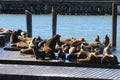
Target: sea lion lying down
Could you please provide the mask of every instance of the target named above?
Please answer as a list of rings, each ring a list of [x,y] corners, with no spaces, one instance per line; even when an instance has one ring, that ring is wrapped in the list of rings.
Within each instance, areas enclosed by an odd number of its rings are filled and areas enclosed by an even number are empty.
[[[111,51],[111,46],[109,42],[108,36],[104,38],[106,39],[105,40],[102,44],[99,40],[99,36],[98,36],[95,38],[93,43],[91,44],[87,43],[83,38],[79,39],[75,39],[73,38],[65,40],[60,40],[60,35],[56,34],[58,35],[55,35],[48,39],[38,42],[37,43],[36,38],[32,38],[32,39],[29,45],[29,48],[28,48],[24,50],[23,50],[27,55],[27,51],[29,54],[29,52],[33,54],[36,58],[37,59],[46,59],[47,56],[50,59],[57,59],[56,55],[55,54],[56,51],[58,54],[58,58],[60,58],[64,60],[66,59],[66,54],[68,54],[67,59],[71,61],[74,60],[78,61],[79,62],[95,63],[106,64],[118,64],[118,61],[117,56],[113,55]],[[57,49],[56,47],[57,44]],[[22,52],[22,50],[20,51]],[[24,51],[26,50],[26,52]]]
[[[38,46],[39,43],[36,43],[36,38],[33,38],[30,44],[29,44],[29,49],[21,49],[21,53],[23,53],[24,52],[26,55],[27,53],[33,53],[36,56],[36,59],[42,58],[41,59],[45,59],[45,57],[49,57],[49,59],[56,59],[56,57],[54,52],[55,52],[55,47],[57,42],[59,42],[60,39],[60,35],[57,34],[57,35],[55,35],[52,37],[44,41],[44,42],[42,41],[42,42],[40,42],[41,43],[41,45]],[[42,43],[44,43],[42,44]],[[42,45],[42,46],[41,45]]]
[[[69,60],[75,60],[75,59],[79,62],[85,62],[90,63],[94,63],[107,64],[118,64],[118,61],[117,56],[111,54],[110,48],[110,44],[108,44],[108,46],[104,49],[103,54],[99,54],[98,52],[92,52],[86,51],[82,48],[85,46],[82,46],[81,51],[77,53],[70,54],[68,57]]]

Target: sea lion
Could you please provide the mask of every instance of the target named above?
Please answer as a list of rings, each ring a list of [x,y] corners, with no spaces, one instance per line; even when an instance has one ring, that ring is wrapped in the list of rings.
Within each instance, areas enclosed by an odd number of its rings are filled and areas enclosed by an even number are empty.
[[[119,63],[118,60],[117,56],[115,55],[105,55],[107,56],[103,56],[101,60],[101,63],[104,64],[110,64],[108,65],[113,64],[111,65],[115,64],[114,65]]]
[[[57,34],[55,35],[46,41],[45,46],[47,46],[53,50],[54,52],[56,44],[58,42],[60,42],[60,38],[61,36]]]
[[[16,30],[18,31],[13,31],[10,38],[10,42],[11,42],[10,46],[13,47],[17,47],[23,49],[29,48],[29,44],[31,43],[32,39],[33,38],[28,37],[27,38],[22,30]],[[42,39],[39,37],[35,38],[37,40],[35,41],[39,43]]]
[[[33,38],[32,39],[29,44],[28,44],[26,49],[21,49],[20,52],[22,54],[34,54],[32,48],[36,47],[37,45],[35,41],[37,39],[35,37]],[[22,43],[21,45],[23,45]]]
[[[99,54],[99,50],[97,51],[96,49],[96,52],[90,52],[86,46],[82,44],[81,47],[81,48],[80,52],[79,52],[72,54],[68,55],[68,59],[71,61],[72,60],[76,60],[77,62],[84,63],[82,62],[87,63],[92,63],[99,64],[97,63],[101,64],[101,61],[103,57],[103,55]]]
[[[101,38],[97,35],[92,43],[87,46],[91,49],[91,52],[95,52],[95,49],[100,49],[101,53],[103,52],[104,47],[100,41],[99,39]]]
[[[118,64],[118,60],[117,56],[112,54],[111,49],[111,44],[109,44],[104,48],[103,53],[103,58],[101,59],[101,63],[108,64]]]
[[[79,52],[69,54],[67,57],[67,59],[71,60],[74,59],[80,59],[87,58],[88,54],[87,56],[88,49],[87,51],[87,47],[86,47],[82,44],[81,43],[81,47]]]
[[[24,48],[25,47],[25,49],[27,45],[28,47],[29,42],[27,42],[26,38],[23,36],[21,36],[21,32],[24,32],[22,30],[18,29],[17,31],[13,30],[10,37],[10,44],[11,42],[10,46],[13,47],[18,47],[22,48],[23,47]],[[25,45],[26,46],[24,46],[24,45]]]
[[[15,43],[20,41],[18,38],[19,35],[20,37],[20,31],[19,30],[17,31],[13,30],[10,37],[10,41],[11,43]]]
[[[58,59],[61,58],[63,60],[67,59],[66,58],[66,53],[63,52],[62,48],[58,48]]]
[[[56,59],[56,57],[54,53],[56,44],[57,43],[60,41],[60,35],[57,34],[53,36],[45,41],[44,45],[42,44],[41,43],[42,47],[42,48],[39,49],[45,53],[45,57],[49,57],[49,59]],[[38,56],[42,54],[37,54],[36,57],[39,58]],[[39,50],[38,49],[38,51],[39,51]]]
[[[105,47],[110,43],[110,38],[109,40],[108,34],[106,34],[102,43]]]
[[[66,43],[62,45],[62,51],[65,53],[69,53],[70,45]]]
[[[71,54],[77,52],[77,51],[76,47],[72,46],[71,46],[69,50],[69,54]]]

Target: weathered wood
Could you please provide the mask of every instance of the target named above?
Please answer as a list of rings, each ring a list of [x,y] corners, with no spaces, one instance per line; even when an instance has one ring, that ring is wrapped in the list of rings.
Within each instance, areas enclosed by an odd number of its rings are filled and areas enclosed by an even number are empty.
[[[25,10],[26,17],[26,21],[27,31],[27,37],[32,37],[32,14],[27,10]]]
[[[116,47],[117,37],[117,4],[116,3],[112,3],[112,46],[115,50]]]
[[[55,10],[54,9],[53,7],[52,10],[52,36],[56,34],[56,30],[57,22],[57,14]]]

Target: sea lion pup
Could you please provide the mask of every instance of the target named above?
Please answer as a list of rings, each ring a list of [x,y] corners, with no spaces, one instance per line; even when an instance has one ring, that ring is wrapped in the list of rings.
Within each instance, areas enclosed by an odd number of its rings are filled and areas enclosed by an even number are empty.
[[[118,60],[117,56],[112,54],[111,49],[111,44],[108,44],[108,46],[104,48],[103,55],[102,60],[101,58],[101,63],[106,64],[118,64]]]
[[[54,53],[55,49],[55,47],[56,43],[60,41],[60,35],[56,34],[57,35],[52,36],[50,39],[46,40],[44,44],[40,50],[41,51],[44,53],[45,53],[45,57],[48,57],[50,59],[56,59],[56,57]],[[37,54],[36,57],[39,58],[39,55],[41,54]],[[38,50],[37,50],[38,52],[40,51]],[[35,52],[35,54],[36,54],[36,53]]]

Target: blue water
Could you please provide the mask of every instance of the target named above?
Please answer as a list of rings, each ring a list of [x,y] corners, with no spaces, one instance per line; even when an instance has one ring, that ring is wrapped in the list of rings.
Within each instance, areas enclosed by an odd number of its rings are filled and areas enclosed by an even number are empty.
[[[91,43],[96,35],[99,35],[100,37],[100,41],[103,41],[105,34],[108,34],[111,40],[112,28],[112,16],[80,16],[62,15],[58,15],[57,18],[57,33],[61,35],[61,39],[63,39],[71,37],[77,38],[82,37],[84,37],[87,42]],[[40,36],[44,39],[51,37],[52,33],[52,15],[33,15],[32,18],[33,33],[33,37]],[[8,28],[14,30],[21,29],[25,31],[26,31],[26,19],[25,15],[16,15],[4,14],[0,14],[0,27]],[[117,20],[117,48],[115,52],[114,53],[120,57],[120,25],[120,16],[118,16]]]

